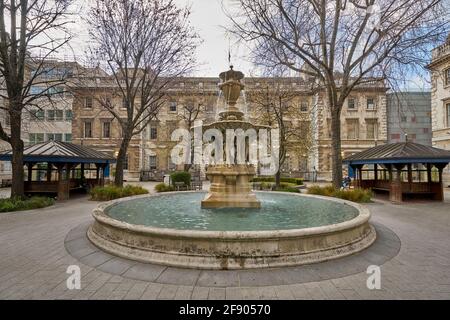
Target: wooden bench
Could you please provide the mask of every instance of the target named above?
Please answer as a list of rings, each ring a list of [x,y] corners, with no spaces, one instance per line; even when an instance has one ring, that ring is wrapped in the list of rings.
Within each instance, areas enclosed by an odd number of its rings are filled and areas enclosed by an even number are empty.
[[[184,182],[175,182],[175,187],[177,191],[188,190],[188,186],[186,186]]]
[[[375,187],[370,188],[374,191],[377,191],[390,192],[390,189],[389,188]]]

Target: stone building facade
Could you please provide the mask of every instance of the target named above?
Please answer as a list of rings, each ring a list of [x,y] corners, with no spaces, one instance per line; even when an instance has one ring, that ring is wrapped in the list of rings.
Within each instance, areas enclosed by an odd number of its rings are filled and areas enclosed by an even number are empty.
[[[434,147],[450,150],[450,33],[445,43],[432,50],[432,60],[428,67],[431,72],[431,79],[432,83],[431,98],[432,122],[432,143]],[[450,185],[450,168],[448,165],[444,170],[443,178],[444,182],[444,185]]]
[[[164,173],[183,168],[171,162],[170,152],[177,142],[171,141],[171,133],[177,128],[187,128],[194,124],[188,121],[189,115],[198,111],[196,119],[208,123],[216,120],[223,101],[218,88],[219,78],[205,77],[185,77],[176,80],[166,93],[167,99],[157,116],[157,120],[153,121],[137,136],[131,140],[125,174],[126,180],[137,180],[144,177],[160,179]],[[312,134],[311,146],[306,153],[288,152],[287,160],[282,168],[284,174],[309,178],[308,174],[315,170],[320,180],[331,180],[331,149],[330,116],[326,106],[324,90],[315,88],[314,83],[300,78],[243,78],[245,88],[238,101],[238,105],[246,114],[249,120],[258,123],[259,116],[249,97],[265,84],[279,82],[287,89],[296,93],[292,103],[304,113],[311,125]],[[97,101],[100,95],[109,95],[114,106],[125,116],[126,109],[121,109],[122,99],[114,86],[106,80],[104,84],[95,83],[76,90],[73,101],[72,139],[74,143],[92,146],[99,150],[116,156],[119,149],[121,133],[120,125]],[[342,110],[342,151],[344,156],[387,142],[386,88],[383,82],[375,81],[355,89]]]
[[[75,62],[60,61],[54,60],[45,60],[40,68],[39,76],[35,77],[29,91],[29,95],[39,94],[45,91],[49,94],[33,101],[33,104],[24,108],[22,115],[22,131],[21,136],[25,146],[32,144],[44,142],[51,140],[72,142],[72,112],[73,96],[69,87],[65,85],[65,81],[73,77],[76,77],[87,70]],[[0,161],[0,179],[11,179],[11,163],[8,161]],[[9,115],[7,110],[0,108],[0,120],[5,131],[9,133],[10,128]],[[10,144],[0,139],[0,150],[7,150],[11,149]],[[27,70],[27,77],[31,77],[34,71],[32,64],[29,64]],[[4,105],[6,102],[0,98],[0,105]]]
[[[367,82],[362,86],[356,87],[349,96],[344,103],[341,114],[341,153],[343,158],[364,150],[387,142],[387,117],[386,88],[382,81],[375,81],[371,82]],[[315,97],[317,104],[317,114],[315,115],[316,139],[316,146],[314,150],[314,165],[318,172],[318,180],[331,180],[332,168],[331,139],[331,116],[329,109],[326,105],[326,97],[324,91],[319,91]]]
[[[431,124],[431,92],[404,92],[388,93],[387,98],[388,126],[388,143],[404,142],[407,139],[412,142],[416,142],[425,145],[431,146],[432,135]]]

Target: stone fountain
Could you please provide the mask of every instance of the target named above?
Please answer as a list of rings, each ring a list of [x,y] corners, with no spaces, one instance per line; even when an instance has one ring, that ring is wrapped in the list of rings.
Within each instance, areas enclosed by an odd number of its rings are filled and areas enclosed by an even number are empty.
[[[211,183],[209,192],[201,203],[201,208],[223,208],[227,207],[244,208],[260,208],[260,202],[252,191],[250,179],[256,174],[255,166],[247,162],[246,164],[213,164],[208,166],[206,174]],[[227,106],[219,114],[219,121],[214,122],[204,127],[205,130],[211,128],[220,129],[223,133],[228,129],[235,129],[240,128],[244,130],[259,127],[243,119],[244,114],[236,105],[244,86],[241,82],[244,76],[242,72],[233,70],[233,66],[230,66],[230,70],[221,73],[219,76],[221,80],[219,87],[222,92]]]
[[[257,195],[265,205],[261,207],[250,186],[250,179],[255,175],[255,166],[249,163],[247,156],[236,165],[229,161],[225,164],[213,163],[206,170],[211,183],[210,192],[204,197],[204,192],[176,192],[128,197],[101,204],[93,211],[94,223],[89,227],[87,235],[91,242],[101,249],[124,258],[170,266],[200,269],[232,269],[265,268],[308,264],[346,256],[360,251],[371,245],[376,239],[376,231],[369,223],[370,213],[367,208],[352,202],[334,198],[283,192],[265,192]],[[240,81],[244,74],[231,69],[220,74],[221,82],[220,86],[226,102],[226,108],[219,114],[220,118],[202,129],[214,128],[223,133],[228,129],[258,129],[262,127],[243,120],[243,113],[235,105],[244,86]],[[225,208],[221,210],[213,210],[209,208]],[[249,208],[244,211],[238,208]]]

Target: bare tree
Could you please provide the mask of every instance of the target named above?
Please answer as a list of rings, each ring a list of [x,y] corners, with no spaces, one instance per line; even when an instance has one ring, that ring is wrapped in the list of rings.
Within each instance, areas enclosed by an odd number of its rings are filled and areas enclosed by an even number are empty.
[[[200,113],[203,107],[201,103],[196,103],[193,101],[189,101],[188,103],[184,103],[183,106],[182,110],[181,115],[182,120],[184,121],[186,125],[188,130],[190,130],[193,126],[195,121],[197,120]],[[192,154],[189,152],[190,153],[186,154],[186,159],[184,167],[184,171],[188,171],[190,170],[192,161],[190,161]]]
[[[67,44],[71,37],[67,29],[67,24],[71,22],[67,18],[71,1],[67,0],[35,0],[31,1],[25,0],[0,0],[0,76],[1,86],[0,95],[6,102],[4,109],[10,117],[10,130],[6,130],[0,123],[0,138],[10,144],[12,149],[12,180],[11,197],[20,197],[24,196],[23,179],[23,154],[24,144],[21,136],[22,122],[22,111],[28,106],[35,104],[39,99],[51,96],[54,92],[55,87],[60,86],[68,75],[63,69],[58,69],[60,73],[56,76],[49,78],[45,76],[49,71],[46,62],[50,56],[56,53]],[[37,86],[41,89],[37,91],[32,90],[33,86]]]
[[[299,93],[282,87],[280,80],[275,79],[273,83],[261,82],[259,88],[254,88],[248,92],[248,101],[252,104],[254,113],[258,115],[257,122],[262,125],[266,125],[275,128],[279,128],[279,141],[278,170],[275,176],[276,187],[280,187],[281,171],[282,167],[286,160],[288,151],[289,153],[303,154],[308,153],[312,145],[312,140],[310,116],[309,110],[312,108],[308,107],[308,111],[302,111],[300,107],[301,99]]]
[[[345,100],[355,87],[374,80],[383,80],[392,81],[400,79],[405,75],[405,70],[413,71],[429,62],[431,48],[445,37],[448,31],[449,19],[448,0],[328,0],[240,0],[236,12],[227,12],[234,26],[229,30],[245,43],[251,43],[252,57],[256,63],[266,68],[285,66],[296,72],[316,78],[319,86],[326,90],[327,106],[331,114],[333,174],[333,184],[338,187],[342,179],[341,136],[340,113]]]
[[[190,8],[178,8],[173,0],[97,0],[88,19],[95,54],[92,58],[110,74],[123,98],[123,106],[126,110],[126,114],[123,118],[117,107],[112,104],[110,99],[102,99],[99,103],[116,118],[122,128],[123,134],[116,165],[115,184],[121,186],[123,182],[123,167],[129,144],[132,137],[141,133],[156,116],[161,106],[166,100],[166,90],[176,78],[190,72],[194,65],[194,53],[199,39],[189,23]]]

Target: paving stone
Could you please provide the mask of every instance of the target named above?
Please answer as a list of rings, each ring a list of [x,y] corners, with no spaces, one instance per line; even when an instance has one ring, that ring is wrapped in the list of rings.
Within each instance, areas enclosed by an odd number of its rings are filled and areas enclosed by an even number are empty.
[[[86,227],[92,222],[91,211],[98,203],[81,198],[36,211],[0,215],[0,284],[0,299],[252,299],[448,299],[450,295],[450,253],[448,249],[450,217],[448,213],[450,202],[438,203],[415,203],[396,206],[389,203],[374,203],[368,205],[379,237],[371,247],[363,252],[340,259],[319,264],[288,268],[280,268],[243,271],[215,271],[169,268],[150,264],[136,263],[107,254],[91,244],[85,236]],[[381,290],[369,290],[366,286],[367,275],[365,271],[368,265],[381,263]],[[67,265],[80,265],[82,290],[68,290],[66,284],[67,276]],[[450,194],[446,192],[446,200]]]
[[[208,300],[225,300],[225,297],[226,293],[224,288],[220,288],[212,287],[214,288],[210,288],[208,298]]]
[[[191,269],[187,269],[173,268],[169,267],[165,269],[161,273],[156,280],[159,283],[169,284],[184,285],[195,285],[200,274],[200,270]]]
[[[232,287],[239,286],[239,279],[238,272],[234,271],[229,271],[225,270],[221,271],[212,270],[212,271],[207,270],[203,270],[200,275],[197,281],[197,285],[201,286],[222,287]]]
[[[166,267],[158,265],[153,265],[141,263],[138,263],[133,266],[129,268],[126,272],[122,274],[125,278],[126,277],[139,280],[148,281],[155,281],[166,268]]]
[[[121,275],[133,266],[135,265],[135,262],[117,257],[112,259],[111,259],[102,264],[98,266],[98,269],[104,272],[105,272],[116,275]]]

